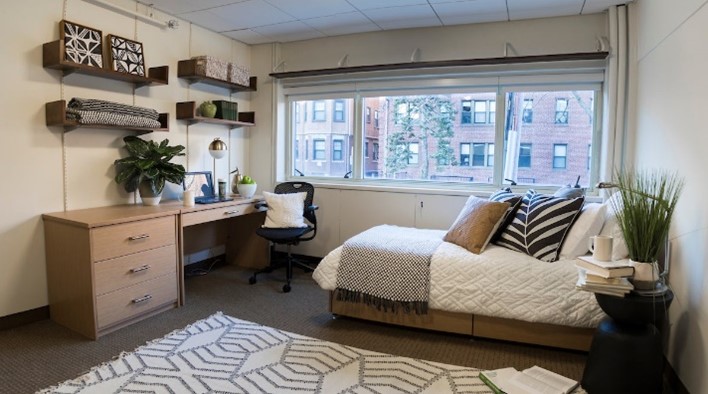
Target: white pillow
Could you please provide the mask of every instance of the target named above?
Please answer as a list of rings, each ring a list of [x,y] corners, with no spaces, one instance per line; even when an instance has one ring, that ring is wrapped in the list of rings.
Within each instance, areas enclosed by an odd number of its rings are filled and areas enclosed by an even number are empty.
[[[278,194],[267,192],[263,192],[268,208],[264,225],[261,227],[268,228],[300,228],[307,227],[304,221],[303,215],[304,209],[304,204],[307,194],[306,192],[282,194]]]
[[[613,202],[613,200],[618,207],[622,207],[621,193],[616,191],[603,205],[607,206],[607,210],[605,216],[605,223],[599,235],[613,236],[612,261],[628,258],[629,254],[628,249],[621,230],[617,222]]]
[[[589,250],[588,245],[590,237],[598,235],[602,228],[605,221],[607,205],[598,203],[588,203],[583,208],[580,214],[566,236],[560,254],[560,259],[573,259],[579,256],[587,254]]]

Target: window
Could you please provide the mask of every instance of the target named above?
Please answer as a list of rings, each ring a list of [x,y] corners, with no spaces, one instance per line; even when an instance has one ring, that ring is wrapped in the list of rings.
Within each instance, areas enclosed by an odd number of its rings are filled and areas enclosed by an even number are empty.
[[[300,123],[300,119],[301,115],[300,106],[298,103],[296,106],[295,104],[295,121],[296,123]]]
[[[493,100],[474,100],[473,104],[474,112],[474,124],[494,124],[495,120],[495,112],[496,102]]]
[[[527,124],[533,122],[533,99],[524,99],[523,101],[522,122]]]
[[[528,143],[521,143],[519,148],[518,167],[521,168],[531,168],[531,154],[532,144]]]
[[[314,139],[313,142],[313,159],[316,160],[324,160],[326,159],[325,154],[325,140],[323,139]]]
[[[371,123],[371,109],[370,107],[366,107],[366,114],[365,112],[366,119],[366,123],[369,124]]]
[[[378,128],[379,126],[379,112],[380,111],[376,110],[374,112],[374,126]]]
[[[552,165],[554,169],[565,169],[567,164],[567,144],[553,144],[553,161]]]
[[[555,123],[564,125],[568,124],[568,99],[564,98],[556,98],[555,117]]]
[[[324,122],[326,119],[326,106],[325,101],[315,101],[313,104],[313,122]]]
[[[486,144],[482,143],[474,143],[472,145],[473,149],[472,166],[477,166],[477,167],[485,165],[485,160]]]
[[[294,145],[294,155],[296,160],[299,159],[299,139],[296,139]]]
[[[333,121],[336,122],[344,122],[345,120],[345,108],[344,101],[342,100],[336,100],[334,101],[333,112]]]
[[[532,88],[515,89],[528,84],[493,87],[490,91],[479,86],[467,91],[457,87],[453,90],[446,86],[416,88],[416,94],[385,94],[375,91],[375,86],[364,91],[338,96],[331,92],[321,93],[322,85],[292,93],[285,87],[287,110],[291,112],[290,145],[301,144],[288,152],[293,168],[313,177],[329,177],[341,179],[353,169],[360,169],[350,178],[358,181],[425,182],[460,182],[486,184],[497,187],[504,185],[504,179],[513,179],[519,184],[534,183],[534,187],[543,189],[566,184],[580,175],[585,188],[596,181],[600,158],[592,141],[600,140],[596,106],[603,102],[594,99],[600,91],[600,84],[575,84],[572,91],[559,83],[544,88],[536,83]],[[300,114],[315,115],[314,108],[324,108],[331,116],[318,123],[299,123],[294,122],[296,107],[291,104],[300,104]],[[573,116],[561,127],[555,123],[556,110],[573,108]],[[380,129],[367,124],[367,107],[374,124],[379,120]],[[335,122],[336,109],[345,116],[342,122]],[[495,123],[497,104],[501,113]]]
[[[471,124],[472,122],[472,113],[471,109],[472,105],[472,101],[468,99],[465,99],[461,101],[461,124]]]
[[[342,161],[343,159],[343,140],[336,139],[332,141],[332,160],[335,161]]]
[[[407,162],[409,165],[413,165],[418,164],[419,160],[419,144],[416,142],[410,142],[412,143],[408,143],[407,150]]]
[[[470,166],[470,150],[471,144],[469,143],[461,143],[460,146],[460,166]]]

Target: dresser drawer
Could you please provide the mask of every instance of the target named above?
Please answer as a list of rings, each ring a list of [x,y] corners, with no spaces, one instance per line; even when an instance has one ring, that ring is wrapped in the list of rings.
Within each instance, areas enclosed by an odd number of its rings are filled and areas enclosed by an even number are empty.
[[[103,329],[113,324],[139,315],[169,303],[177,301],[177,286],[176,273],[173,273],[157,278],[150,280],[106,294],[96,297],[97,325],[99,330]]]
[[[160,248],[107,260],[96,263],[94,268],[95,288],[95,294],[100,295],[125,287],[131,286],[143,281],[150,280],[176,271],[177,265],[177,259],[175,245],[169,245]]]
[[[202,210],[183,213],[182,218],[182,226],[187,226],[219,220],[233,216],[237,216],[256,212],[255,203],[249,203],[247,204],[233,205],[226,207]]]
[[[94,262],[126,255],[176,243],[175,216],[169,216],[164,217],[120,224],[96,228],[91,230],[91,243],[93,255],[92,259]]]

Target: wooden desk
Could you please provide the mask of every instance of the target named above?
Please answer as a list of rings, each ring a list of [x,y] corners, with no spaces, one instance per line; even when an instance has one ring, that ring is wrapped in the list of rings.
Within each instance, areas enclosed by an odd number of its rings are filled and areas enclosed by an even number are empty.
[[[44,214],[46,261],[51,320],[93,339],[166,310],[183,305],[185,300],[184,288],[183,257],[185,252],[200,247],[225,244],[228,263],[256,268],[267,264],[268,255],[267,242],[254,234],[253,230],[263,222],[263,215],[254,208],[260,197],[221,203],[183,207],[180,201],[164,202],[158,206],[126,205],[96,208]]]

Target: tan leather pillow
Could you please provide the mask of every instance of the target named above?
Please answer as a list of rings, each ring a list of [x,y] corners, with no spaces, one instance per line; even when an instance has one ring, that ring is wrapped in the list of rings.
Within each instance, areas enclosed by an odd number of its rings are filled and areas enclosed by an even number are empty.
[[[478,254],[483,251],[503,219],[503,217],[510,205],[508,202],[501,202],[491,201],[473,196],[470,196],[453,224],[446,234],[443,240],[461,246],[473,253]]]

